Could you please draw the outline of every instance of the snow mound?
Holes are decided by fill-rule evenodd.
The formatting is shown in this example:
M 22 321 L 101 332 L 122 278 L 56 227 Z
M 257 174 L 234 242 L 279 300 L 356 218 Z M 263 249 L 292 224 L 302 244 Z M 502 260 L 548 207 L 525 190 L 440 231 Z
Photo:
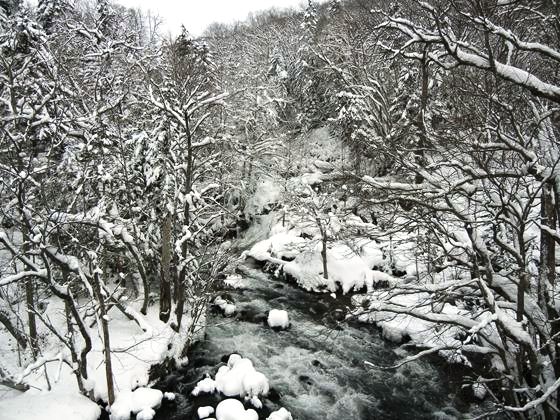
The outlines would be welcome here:
M 258 420 L 258 415 L 256 411 L 252 409 L 245 410 L 244 406 L 239 400 L 233 399 L 226 399 L 219 403 L 216 410 L 216 420 Z
M 354 305 L 359 307 L 353 311 L 360 322 L 374 323 L 382 329 L 383 338 L 397 343 L 409 338 L 412 344 L 424 348 L 431 348 L 442 347 L 438 354 L 452 363 L 464 363 L 469 365 L 469 361 L 461 351 L 452 350 L 463 344 L 460 340 L 463 331 L 460 327 L 451 325 L 441 328 L 436 323 L 419 317 L 424 315 L 428 317 L 435 312 L 450 319 L 457 317 L 468 319 L 469 311 L 449 303 L 436 302 L 432 301 L 430 295 L 425 292 L 415 292 L 405 288 L 400 294 L 394 289 L 390 291 L 379 291 L 359 297 L 355 296 Z M 420 316 L 415 316 L 404 313 L 395 313 L 390 310 L 391 306 L 398 308 L 409 308 Z M 479 318 L 482 323 L 487 314 L 483 314 Z M 384 310 L 387 304 L 390 309 Z
M 260 399 L 255 396 L 250 399 L 250 401 L 251 405 L 256 408 L 259 409 L 260 409 L 264 406 L 263 405 Z
M 155 410 L 154 410 L 151 408 L 146 408 L 136 414 L 136 420 L 151 420 L 154 418 L 155 414 Z
M 365 261 L 351 249 L 348 245 L 341 243 L 334 243 L 331 249 L 327 249 L 327 261 L 328 279 L 324 278 L 323 265 L 319 244 L 312 249 L 299 254 L 294 260 L 289 262 L 284 265 L 284 272 L 292 276 L 300 286 L 307 290 L 320 291 L 325 289 L 331 292 L 336 292 L 339 285 L 344 295 L 352 290 L 359 290 L 365 287 L 371 291 L 376 282 L 376 279 Z
M 136 417 L 139 419 L 148 420 L 152 419 L 155 414 L 154 410 L 160 407 L 163 397 L 162 391 L 145 387 L 130 391 L 123 391 L 118 394 L 115 401 L 110 408 L 110 420 L 129 420 L 132 412 L 134 414 L 140 415 L 143 417 Z
M 197 384 L 192 392 L 192 395 L 197 396 L 201 393 L 211 393 L 215 392 L 216 388 L 216 383 L 213 379 L 209 378 L 205 378 L 197 383 Z
M 74 393 L 60 392 L 56 391 L 33 394 L 28 391 L 16 397 L 0 401 L 0 417 L 4 420 L 38 420 L 51 419 L 94 420 L 98 419 L 101 414 L 101 408 L 96 404 L 84 396 Z
M 384 254 L 381 249 L 384 245 L 368 239 L 362 238 L 351 241 L 333 241 L 327 252 L 327 262 L 328 278 L 324 277 L 323 262 L 321 252 L 322 245 L 316 237 L 317 233 L 312 231 L 305 231 L 307 235 L 316 239 L 307 239 L 300 236 L 304 231 L 305 224 L 297 221 L 292 229 L 278 224 L 271 229 L 271 236 L 267 239 L 257 243 L 245 254 L 259 261 L 268 262 L 281 266 L 284 273 L 292 277 L 300 287 L 310 291 L 322 292 L 326 291 L 335 292 L 340 289 L 345 294 L 353 290 L 357 291 L 365 288 L 369 293 L 378 287 L 388 287 L 398 282 L 394 277 L 384 272 L 371 269 L 378 268 L 389 269 Z
M 261 395 L 267 395 L 269 390 L 269 384 L 266 376 L 261 373 L 256 371 L 251 361 L 236 354 L 232 354 L 228 360 L 228 365 L 220 367 L 216 375 L 215 381 L 216 385 L 216 389 L 228 397 L 237 396 L 252 398 Z
M 289 319 L 287 311 L 284 310 L 272 309 L 269 313 L 267 321 L 269 326 L 273 328 L 277 327 L 283 329 L 288 328 L 289 324 Z
M 202 407 L 199 407 L 197 411 L 197 416 L 198 414 L 199 419 L 204 419 L 208 417 L 212 414 L 214 413 L 214 408 L 210 406 L 206 406 Z
M 271 413 L 267 420 L 293 420 L 291 413 L 283 407 L 278 410 Z
M 263 261 L 276 260 L 280 262 L 285 262 L 281 259 L 289 260 L 294 258 L 304 250 L 307 244 L 306 239 L 296 235 L 292 232 L 279 231 L 267 239 L 256 243 L 249 251 L 247 255 L 259 261 Z

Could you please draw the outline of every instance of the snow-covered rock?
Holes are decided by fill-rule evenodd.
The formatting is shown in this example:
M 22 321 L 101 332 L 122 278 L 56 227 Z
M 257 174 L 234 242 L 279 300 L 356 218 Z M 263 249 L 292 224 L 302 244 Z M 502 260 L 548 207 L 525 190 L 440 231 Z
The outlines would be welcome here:
M 262 402 L 258 397 L 254 396 L 249 400 L 249 401 L 253 407 L 258 408 L 256 409 L 261 409 L 263 406 Z
M 206 406 L 202 407 L 199 407 L 197 410 L 197 414 L 199 418 L 200 419 L 204 419 L 208 417 L 212 414 L 214 413 L 214 408 L 210 406 Z
M 239 400 L 233 399 L 226 399 L 219 403 L 216 409 L 216 420 L 258 420 L 258 415 L 256 411 L 252 409 L 245 410 L 244 406 Z
M 280 328 L 284 329 L 289 327 L 289 317 L 287 311 L 283 310 L 273 309 L 268 314 L 267 322 L 270 327 L 275 328 Z
M 199 381 L 195 387 L 192 392 L 192 395 L 197 396 L 202 393 L 212 393 L 216 391 L 216 383 L 213 379 L 209 378 L 206 378 L 200 381 Z
M 259 395 L 267 395 L 269 390 L 269 384 L 267 379 L 265 375 L 260 372 L 255 370 L 246 372 L 243 378 L 242 382 L 243 390 L 243 394 L 250 397 L 256 397 Z
M 155 414 L 155 410 L 154 410 L 151 408 L 146 408 L 136 414 L 136 420 L 151 420 L 154 418 Z
M 278 410 L 271 413 L 267 420 L 293 420 L 291 413 L 283 407 Z
M 130 391 L 123 391 L 117 394 L 117 396 L 110 408 L 110 420 L 129 420 L 131 413 L 136 414 L 140 414 L 142 411 L 142 420 L 150 420 L 155 414 L 155 412 L 150 416 L 153 410 L 160 407 L 163 397 L 162 391 L 145 387 Z
M 233 315 L 236 311 L 236 306 L 230 302 L 224 299 L 220 296 L 217 296 L 214 301 L 214 305 L 215 305 L 220 308 L 225 316 L 229 316 Z
M 198 391 L 204 388 L 209 390 L 214 386 L 216 390 L 229 397 L 238 396 L 250 398 L 268 394 L 269 388 L 269 384 L 265 375 L 255 370 L 251 361 L 236 354 L 231 354 L 228 360 L 228 365 L 219 368 L 213 383 L 208 378 L 200 382 L 193 392 Z

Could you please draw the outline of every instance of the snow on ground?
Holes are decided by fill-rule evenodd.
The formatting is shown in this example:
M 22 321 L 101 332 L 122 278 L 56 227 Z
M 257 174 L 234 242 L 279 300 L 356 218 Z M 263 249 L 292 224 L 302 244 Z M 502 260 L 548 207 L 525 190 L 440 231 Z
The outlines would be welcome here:
M 178 355 L 180 344 L 184 339 L 184 330 L 179 333 L 174 332 L 169 325 L 160 321 L 156 308 L 150 308 L 146 317 L 136 312 L 131 305 L 129 309 L 140 322 L 142 328 L 114 308 L 108 313 L 112 353 L 113 376 L 117 408 L 112 409 L 118 411 L 118 419 L 130 419 L 130 411 L 139 412 L 132 409 L 125 414 L 126 408 L 121 408 L 131 392 L 139 387 L 139 391 L 149 384 L 149 367 L 163 361 L 168 357 L 177 359 L 178 364 L 182 362 Z M 70 359 L 69 351 L 56 339 L 41 342 L 42 357 L 39 361 L 47 361 L 43 366 L 36 368 L 22 366 L 18 366 L 17 357 L 10 348 L 12 340 L 0 338 L 0 353 L 10 356 L 2 359 L 2 366 L 16 381 L 29 385 L 32 389 L 14 398 L 7 399 L 1 403 L 10 405 L 15 400 L 21 405 L 32 405 L 37 412 L 54 409 L 54 405 L 59 404 L 61 410 L 71 409 L 58 395 L 78 395 L 76 380 L 70 368 L 64 361 Z M 107 390 L 103 346 L 97 326 L 93 325 L 89 331 L 92 342 L 92 349 L 88 355 L 88 380 L 86 384 L 92 391 L 93 398 L 107 401 Z M 47 301 L 42 317 L 49 319 L 58 331 L 66 331 L 66 317 L 63 304 L 57 298 L 52 298 Z M 36 391 L 45 392 L 42 398 L 37 398 Z M 40 334 L 47 328 L 39 322 Z M 184 329 L 188 327 L 190 320 L 186 318 L 184 324 Z M 149 410 L 142 414 L 143 418 L 149 418 Z M 81 401 L 68 396 L 69 401 Z M 14 393 L 10 393 L 7 397 L 13 397 Z M 148 407 L 152 410 L 157 404 Z M 52 395 L 52 403 L 48 400 Z M 81 418 L 69 416 L 67 418 Z M 50 385 L 51 391 L 47 392 Z M 41 334 L 47 337 L 51 335 Z
M 351 290 L 359 290 L 369 285 L 371 289 L 373 282 L 373 278 L 368 267 L 360 256 L 356 255 L 354 251 L 346 245 L 342 243 L 335 243 L 327 251 L 327 261 L 328 279 L 324 279 L 323 264 L 321 253 L 321 244 L 317 243 L 314 247 L 298 255 L 294 260 L 289 262 L 284 265 L 284 272 L 292 276 L 303 287 L 309 290 L 319 290 L 326 289 L 331 292 L 335 292 L 340 287 L 345 295 Z
M 322 244 L 316 239 L 307 239 L 300 236 L 302 232 L 301 226 L 290 226 L 284 227 L 278 224 L 271 231 L 272 236 L 265 240 L 258 242 L 245 254 L 259 261 L 269 262 L 282 266 L 283 272 L 291 276 L 302 288 L 312 291 L 326 291 L 335 292 L 340 289 L 345 294 L 353 290 L 357 291 L 365 288 L 370 291 L 380 284 L 387 285 L 396 281 L 391 275 L 371 268 L 385 264 L 380 246 L 374 241 L 361 238 L 355 241 L 334 241 L 328 245 L 327 260 L 328 279 L 324 277 L 321 252 Z
M 74 392 L 37 392 L 29 391 L 14 398 L 11 398 L 0 401 L 0 417 L 4 420 L 41 420 L 48 419 L 53 420 L 57 419 L 74 420 L 96 420 L 101 414 L 101 408 L 86 397 Z
M 467 311 L 449 303 L 442 303 L 436 307 L 427 293 L 411 292 L 400 294 L 385 290 L 380 290 L 369 294 L 354 296 L 353 300 L 357 307 L 350 316 L 355 317 L 360 321 L 366 323 L 374 323 L 382 329 L 383 337 L 388 340 L 399 343 L 409 338 L 412 344 L 422 348 L 435 348 L 439 347 L 458 348 L 463 344 L 460 340 L 461 331 L 459 327 L 451 326 L 443 328 L 432 322 L 405 314 L 397 314 L 385 311 L 371 310 L 379 303 L 383 304 L 388 303 L 403 308 L 414 309 L 418 313 L 429 314 L 434 312 L 451 317 L 462 315 L 469 318 L 472 314 Z M 470 364 L 463 354 L 454 350 L 443 349 L 437 352 L 449 362 Z
M 284 329 L 288 328 L 290 323 L 288 313 L 284 310 L 272 309 L 268 315 L 267 321 L 268 325 L 272 328 L 280 328 Z

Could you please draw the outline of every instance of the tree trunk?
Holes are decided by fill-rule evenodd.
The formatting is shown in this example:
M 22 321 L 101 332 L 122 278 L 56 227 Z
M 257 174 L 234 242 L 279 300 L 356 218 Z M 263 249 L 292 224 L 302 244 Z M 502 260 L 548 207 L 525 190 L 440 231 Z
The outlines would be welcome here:
M 538 297 L 541 308 L 546 308 L 547 315 L 551 326 L 551 337 L 554 337 L 554 344 L 556 343 L 560 334 L 559 315 L 551 293 L 555 286 L 556 274 L 555 241 L 553 236 L 549 234 L 546 230 L 542 229 L 541 234 L 540 267 L 538 286 Z M 556 231 L 557 219 L 557 210 L 555 204 L 552 182 L 544 183 L 541 198 L 541 224 L 553 231 Z M 556 376 L 560 378 L 560 363 L 558 359 L 558 355 L 557 346 L 553 345 L 549 356 Z M 560 389 L 556 394 L 556 400 L 560 401 Z
M 317 216 L 316 221 L 316 222 L 319 228 L 321 234 L 322 246 L 321 253 L 323 268 L 323 277 L 328 280 L 328 274 L 327 251 L 327 243 L 328 239 L 326 230 L 323 226 L 321 220 Z
M 0 310 L 0 322 L 6 329 L 16 340 L 21 348 L 26 349 L 28 344 L 28 342 L 23 332 L 18 330 L 13 324 L 8 316 L 4 312 Z
M 36 359 L 38 352 L 38 339 L 36 321 L 35 313 L 34 290 L 34 286 L 32 278 L 28 278 L 25 283 L 26 303 L 26 308 L 28 316 L 28 320 L 29 336 L 30 346 L 33 358 Z
M 69 301 L 65 301 L 65 311 L 67 326 L 68 342 L 71 355 L 72 362 L 75 367 L 73 369 L 77 382 L 78 388 L 82 394 L 85 394 L 86 392 L 84 385 L 83 380 L 79 367 L 79 361 L 77 353 L 75 349 L 74 330 L 72 323 L 72 316 L 70 306 L 68 302 Z
M 99 274 L 96 273 L 94 277 L 93 286 L 97 301 L 98 299 L 99 314 L 103 337 L 104 353 L 106 378 L 108 395 L 108 403 L 110 407 L 114 401 L 114 388 L 112 366 L 111 358 L 110 337 L 108 322 L 108 319 L 105 307 L 104 298 L 101 290 Z
M 429 76 L 428 61 L 428 46 L 424 50 L 423 58 L 421 62 L 421 72 L 422 78 L 420 111 L 418 114 L 416 124 L 419 131 L 418 136 L 418 141 L 416 149 L 414 152 L 416 164 L 421 167 L 425 167 L 425 149 L 427 145 L 427 131 L 425 122 L 428 99 Z M 418 172 L 415 176 L 415 183 L 418 184 L 422 183 L 424 179 Z
M 34 286 L 32 278 L 28 278 L 25 282 L 25 287 L 26 307 L 28 324 L 29 340 L 32 356 L 34 360 L 37 358 L 38 350 L 38 340 L 35 310 Z M 30 243 L 29 236 L 29 230 L 27 224 L 24 223 L 22 228 L 23 242 L 23 249 L 26 253 L 29 249 L 28 243 Z M 20 192 L 20 196 L 23 203 L 25 199 L 24 192 Z
M 171 265 L 173 248 L 172 237 L 172 215 L 168 210 L 163 221 L 161 238 L 162 238 L 161 264 L 160 293 L 160 306 L 159 317 L 162 322 L 166 322 L 170 319 L 171 303 Z

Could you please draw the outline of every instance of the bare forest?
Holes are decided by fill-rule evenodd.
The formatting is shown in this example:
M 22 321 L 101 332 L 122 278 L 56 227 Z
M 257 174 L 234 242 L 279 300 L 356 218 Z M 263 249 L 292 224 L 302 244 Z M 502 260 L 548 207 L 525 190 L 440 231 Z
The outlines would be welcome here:
M 0 0 L 0 419 L 146 419 L 288 420 L 403 419 L 560 419 L 560 239 L 560 3 L 556 0 L 352 0 L 308 1 L 293 9 L 274 9 L 249 15 L 245 22 L 212 24 L 198 37 L 183 27 L 171 36 L 158 17 L 105 0 L 40 0 L 35 4 Z

